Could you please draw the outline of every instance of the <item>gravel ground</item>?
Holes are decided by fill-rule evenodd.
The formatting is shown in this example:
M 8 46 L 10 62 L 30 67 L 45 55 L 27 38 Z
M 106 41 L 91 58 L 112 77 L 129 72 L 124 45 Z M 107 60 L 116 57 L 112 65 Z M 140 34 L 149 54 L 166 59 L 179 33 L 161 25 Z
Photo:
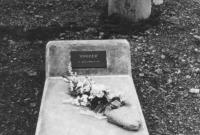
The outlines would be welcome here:
M 115 16 L 108 18 L 106 15 L 105 5 L 103 1 L 87 0 L 22 0 L 0 0 L 0 97 L 0 135 L 34 135 L 39 111 L 40 104 L 45 78 L 45 62 L 45 45 L 49 40 L 98 39 L 112 39 L 125 38 L 131 43 L 132 71 L 134 80 L 148 128 L 151 135 L 200 135 L 200 93 L 190 93 L 192 88 L 200 89 L 200 37 L 200 0 L 166 0 L 164 4 L 160 6 L 154 6 L 152 15 L 150 19 L 136 24 L 129 24 L 127 29 L 125 22 L 120 20 Z

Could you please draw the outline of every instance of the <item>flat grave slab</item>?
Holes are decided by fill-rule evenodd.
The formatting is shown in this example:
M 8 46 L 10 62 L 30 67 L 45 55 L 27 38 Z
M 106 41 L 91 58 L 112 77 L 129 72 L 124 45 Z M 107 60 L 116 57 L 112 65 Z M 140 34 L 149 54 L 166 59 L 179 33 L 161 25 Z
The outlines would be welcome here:
M 49 42 L 47 46 L 46 59 L 46 80 L 40 110 L 36 131 L 36 135 L 105 135 L 149 135 L 148 132 L 145 121 L 138 98 L 132 78 L 131 73 L 131 69 L 130 52 L 129 43 L 125 40 L 92 40 L 88 41 L 53 41 Z M 70 62 L 72 63 L 73 70 L 76 71 L 79 77 L 82 77 L 86 75 L 90 77 L 97 83 L 104 84 L 110 88 L 114 91 L 123 91 L 126 98 L 131 105 L 132 109 L 136 109 L 142 122 L 141 127 L 138 131 L 129 131 L 108 122 L 104 119 L 98 119 L 94 117 L 87 115 L 80 114 L 80 110 L 75 106 L 71 104 L 65 104 L 62 102 L 66 99 L 70 98 L 70 95 L 66 94 L 66 92 L 69 88 L 69 84 L 64 81 L 62 75 L 67 71 L 67 67 Z M 76 59 L 75 63 L 73 63 L 73 57 Z

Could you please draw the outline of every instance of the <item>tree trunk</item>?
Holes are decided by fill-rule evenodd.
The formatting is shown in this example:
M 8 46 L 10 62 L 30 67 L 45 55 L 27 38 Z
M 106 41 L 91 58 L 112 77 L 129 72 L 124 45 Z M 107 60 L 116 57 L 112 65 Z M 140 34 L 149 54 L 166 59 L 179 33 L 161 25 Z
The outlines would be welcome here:
M 133 22 L 137 22 L 139 20 L 146 19 L 150 16 L 151 12 L 151 0 L 108 0 L 108 14 L 109 16 L 113 14 L 117 14 L 128 19 L 129 20 Z

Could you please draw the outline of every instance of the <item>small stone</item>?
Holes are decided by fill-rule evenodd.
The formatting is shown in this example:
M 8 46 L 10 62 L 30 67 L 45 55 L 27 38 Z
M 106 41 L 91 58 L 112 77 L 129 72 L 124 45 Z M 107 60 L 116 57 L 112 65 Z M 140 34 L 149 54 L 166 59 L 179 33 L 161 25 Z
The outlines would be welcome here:
M 137 39 L 138 39 L 138 36 L 132 35 L 132 38 Z
M 43 16 L 39 15 L 35 15 L 36 18 L 43 18 Z
M 200 70 L 200 68 L 194 68 L 194 72 L 199 72 Z
M 96 32 L 96 29 L 91 27 L 88 28 L 84 31 L 87 33 L 92 32 Z
M 181 59 L 182 63 L 183 62 L 187 61 L 185 59 Z
M 34 115 L 38 114 L 38 113 L 37 109 L 35 112 L 34 110 Z
M 188 92 L 185 92 L 187 93 L 183 93 L 185 94 L 182 96 L 187 97 L 188 97 Z
M 10 45 L 14 45 L 15 43 L 16 42 L 12 40 L 8 40 L 8 41 Z
M 196 48 L 194 49 L 196 53 L 197 52 L 200 51 Z
M 36 103 L 30 103 L 31 108 L 32 107 L 35 107 L 36 105 Z
M 24 101 L 28 101 L 32 99 L 31 98 L 28 98 L 24 99 Z
M 166 56 L 165 55 L 161 55 L 161 58 L 164 59 L 165 59 Z
M 173 81 L 170 77 L 167 82 L 169 84 L 173 82 Z
M 5 41 L 9 38 L 6 37 L 4 37 L 3 40 Z
M 200 89 L 193 88 L 189 90 L 190 93 L 199 94 L 200 93 Z
M 140 73 L 139 75 L 140 77 L 144 77 L 144 73 Z
M 157 50 L 152 50 L 152 53 L 155 53 L 156 51 Z
M 179 19 L 175 16 L 173 16 L 169 18 L 168 21 L 173 24 L 179 25 L 180 23 Z
M 32 70 L 27 70 L 26 73 L 30 76 L 36 76 L 37 74 L 37 72 Z
M 82 33 L 80 32 L 76 32 L 77 35 L 80 35 Z
M 99 35 L 99 39 L 100 39 L 104 36 L 104 32 L 100 32 Z
M 41 40 L 36 41 L 37 44 L 42 44 L 44 42 Z
M 65 36 L 65 33 L 61 33 L 60 32 L 59 37 L 61 37 Z
M 162 69 L 159 68 L 155 70 L 156 73 L 161 74 L 162 73 Z
M 186 75 L 186 78 L 189 79 L 192 77 L 190 75 Z
M 193 36 L 193 37 L 198 40 L 200 41 L 200 36 L 196 35 Z
M 174 73 L 179 74 L 181 73 L 181 70 L 179 69 Z

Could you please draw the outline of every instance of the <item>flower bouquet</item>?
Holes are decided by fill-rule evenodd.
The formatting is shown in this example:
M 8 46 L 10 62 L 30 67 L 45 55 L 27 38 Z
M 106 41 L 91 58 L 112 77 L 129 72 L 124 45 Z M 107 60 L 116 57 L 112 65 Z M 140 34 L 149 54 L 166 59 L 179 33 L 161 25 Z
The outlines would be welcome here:
M 73 98 L 68 101 L 75 105 L 80 106 L 86 107 L 95 112 L 95 113 L 99 113 L 103 115 L 105 114 L 105 112 L 110 110 L 119 108 L 120 107 L 125 105 L 125 103 L 120 93 L 114 93 L 109 90 L 106 86 L 102 84 L 98 84 L 94 82 L 91 78 L 87 77 L 81 77 L 83 78 L 77 77 L 77 74 L 72 71 L 71 64 L 68 67 L 68 72 L 67 76 L 64 77 L 64 80 L 68 83 L 69 83 L 70 88 L 69 93 Z
M 107 121 L 114 124 L 124 128 L 124 129 L 138 131 L 141 125 L 141 122 L 138 115 L 137 110 L 133 109 L 127 105 L 122 94 L 118 93 L 115 93 L 102 84 L 95 83 L 91 78 L 87 77 L 78 77 L 77 74 L 72 71 L 71 64 L 68 67 L 68 69 L 67 76 L 63 78 L 65 82 L 69 83 L 69 93 L 67 93 L 73 97 L 69 100 L 67 102 L 75 105 L 87 108 L 91 111 L 95 113 L 95 116 L 93 114 L 89 113 L 95 117 L 99 118 L 107 118 Z

